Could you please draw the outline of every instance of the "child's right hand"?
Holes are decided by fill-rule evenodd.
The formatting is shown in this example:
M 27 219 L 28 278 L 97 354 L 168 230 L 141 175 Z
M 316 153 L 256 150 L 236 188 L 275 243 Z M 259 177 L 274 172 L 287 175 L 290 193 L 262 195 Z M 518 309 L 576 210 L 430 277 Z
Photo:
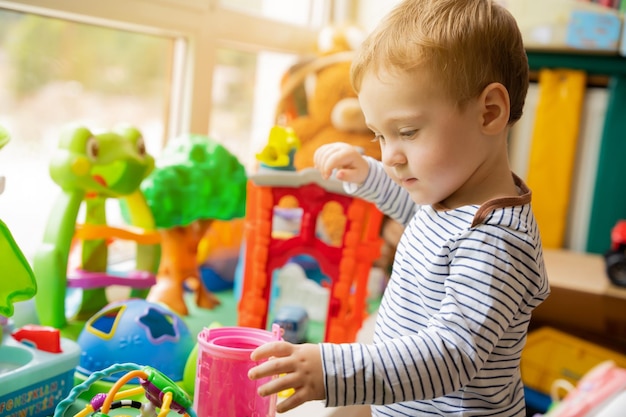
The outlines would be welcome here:
M 277 405 L 276 410 L 281 413 L 296 407 L 307 401 L 325 399 L 324 375 L 319 344 L 306 343 L 302 344 L 293 344 L 282 341 L 277 341 L 264 344 L 253 351 L 250 358 L 254 361 L 262 361 L 264 362 L 250 369 L 248 375 L 251 380 L 280 375 L 280 378 L 273 378 L 258 388 L 258 395 L 265 396 L 275 394 L 290 389 L 295 389 L 294 393 Z
M 314 163 L 316 168 L 320 171 L 323 178 L 327 179 L 335 172 L 335 178 L 342 181 L 358 184 L 362 184 L 366 180 L 369 170 L 369 165 L 367 161 L 359 151 L 352 145 L 346 143 L 338 142 L 329 144 L 323 145 L 316 150 L 314 157 Z

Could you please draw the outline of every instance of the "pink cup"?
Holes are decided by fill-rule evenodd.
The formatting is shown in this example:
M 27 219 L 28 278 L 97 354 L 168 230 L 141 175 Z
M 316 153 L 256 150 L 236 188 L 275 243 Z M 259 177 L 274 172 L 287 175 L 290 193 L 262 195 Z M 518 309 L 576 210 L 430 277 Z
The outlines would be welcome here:
M 258 387 L 271 379 L 270 377 L 254 381 L 250 380 L 247 375 L 249 370 L 261 362 L 249 360 L 252 351 L 263 344 L 281 339 L 279 326 L 274 325 L 271 332 L 266 330 L 244 327 L 227 327 L 204 329 L 198 334 L 198 355 L 194 402 L 194 407 L 198 417 L 275 417 L 276 395 L 262 397 L 257 394 Z

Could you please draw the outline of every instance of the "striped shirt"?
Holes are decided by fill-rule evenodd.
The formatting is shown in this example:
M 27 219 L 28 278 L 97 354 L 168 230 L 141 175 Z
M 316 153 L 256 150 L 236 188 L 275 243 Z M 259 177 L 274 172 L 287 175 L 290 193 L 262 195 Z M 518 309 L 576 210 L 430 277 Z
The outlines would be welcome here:
M 525 184 L 514 175 L 520 196 L 492 200 L 480 205 L 472 205 L 450 210 L 434 206 L 416 206 L 405 190 L 394 183 L 384 172 L 380 163 L 370 159 L 370 173 L 362 187 L 346 184 L 346 189 L 355 195 L 374 202 L 386 214 L 405 225 L 405 231 L 398 245 L 391 276 L 380 306 L 372 344 L 321 344 L 327 406 L 371 404 L 374 416 L 525 416 L 525 402 L 520 370 L 520 358 L 532 312 L 550 293 L 543 261 L 539 232 L 530 205 L 531 193 Z

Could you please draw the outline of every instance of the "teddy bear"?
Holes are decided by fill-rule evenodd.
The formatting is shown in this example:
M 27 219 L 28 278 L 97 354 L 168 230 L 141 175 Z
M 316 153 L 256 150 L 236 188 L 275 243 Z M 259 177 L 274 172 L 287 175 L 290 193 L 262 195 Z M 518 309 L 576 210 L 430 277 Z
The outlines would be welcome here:
M 318 38 L 318 52 L 316 56 L 302 60 L 294 65 L 285 75 L 282 81 L 281 95 L 276 113 L 276 123 L 291 127 L 299 139 L 301 146 L 295 156 L 294 165 L 297 170 L 313 166 L 313 154 L 321 145 L 334 142 L 346 142 L 357 146 L 367 155 L 380 159 L 380 149 L 378 144 L 372 141 L 373 135 L 367 127 L 358 102 L 357 96 L 350 82 L 350 68 L 355 49 L 363 39 L 363 32 L 354 25 L 322 28 Z
M 297 170 L 312 167 L 315 150 L 324 144 L 335 142 L 346 142 L 358 147 L 366 155 L 380 159 L 381 153 L 379 144 L 373 140 L 373 134 L 366 125 L 357 97 L 350 80 L 350 68 L 355 50 L 365 37 L 362 30 L 352 25 L 325 27 L 320 33 L 318 39 L 318 52 L 316 56 L 299 61 L 283 76 L 281 94 L 276 113 L 276 124 L 291 127 L 300 141 L 300 147 L 294 157 L 294 165 Z M 381 249 L 381 257 L 375 264 L 387 272 L 390 268 L 397 243 L 403 230 L 399 224 L 388 218 L 384 218 L 381 234 L 384 243 Z M 340 245 L 345 227 L 345 219 L 341 207 L 328 205 L 322 213 L 321 218 L 324 230 L 331 245 Z

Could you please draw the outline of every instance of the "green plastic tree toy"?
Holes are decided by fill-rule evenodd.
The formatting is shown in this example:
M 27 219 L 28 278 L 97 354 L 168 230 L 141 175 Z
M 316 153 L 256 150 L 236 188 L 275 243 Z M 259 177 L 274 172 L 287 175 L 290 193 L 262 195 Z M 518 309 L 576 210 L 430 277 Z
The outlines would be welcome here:
M 188 134 L 169 141 L 153 172 L 141 185 L 142 190 L 155 218 L 156 225 L 161 234 L 162 252 L 156 286 L 152 287 L 147 299 L 154 302 L 163 302 L 179 314 L 188 315 L 188 310 L 184 300 L 184 283 L 194 291 L 197 305 L 204 308 L 212 308 L 219 304 L 218 298 L 207 290 L 199 276 L 198 259 L 198 246 L 213 220 L 228 220 L 244 217 L 245 211 L 247 176 L 244 168 L 237 158 L 224 147 L 207 136 Z

